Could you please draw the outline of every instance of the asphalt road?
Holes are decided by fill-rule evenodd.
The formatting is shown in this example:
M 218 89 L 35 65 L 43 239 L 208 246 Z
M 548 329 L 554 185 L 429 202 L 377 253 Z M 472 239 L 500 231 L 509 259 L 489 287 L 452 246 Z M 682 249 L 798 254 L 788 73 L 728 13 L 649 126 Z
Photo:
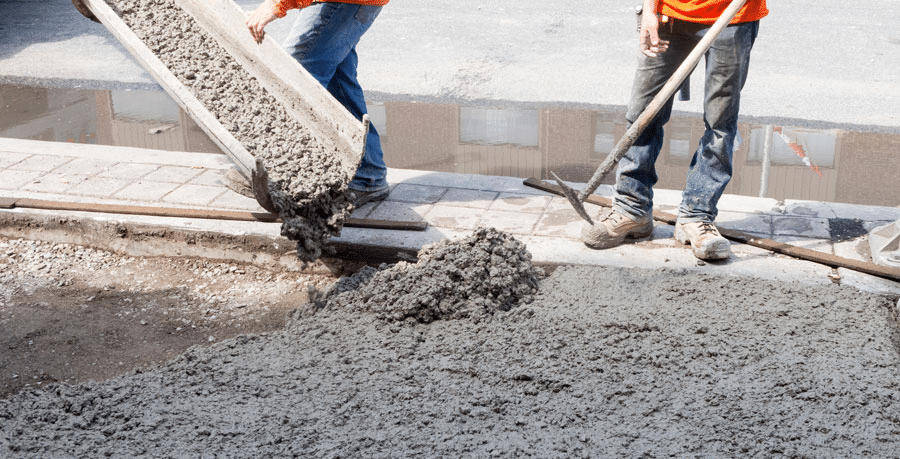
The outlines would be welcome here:
M 635 63 L 636 41 L 632 4 L 609 0 L 502 0 L 491 2 L 464 0 L 439 3 L 409 0 L 391 1 L 360 45 L 360 80 L 368 92 L 400 97 L 623 106 L 627 102 Z M 763 20 L 753 56 L 751 74 L 744 92 L 742 114 L 762 118 L 787 118 L 832 124 L 839 127 L 862 126 L 900 130 L 900 31 L 893 26 L 899 14 L 886 10 L 891 2 L 867 0 L 855 2 L 851 8 L 836 0 L 779 0 L 770 2 L 771 15 Z M 48 84 L 112 87 L 123 85 L 151 85 L 155 83 L 102 26 L 84 19 L 67 0 L 1 0 L 0 5 L 0 81 L 37 81 Z M 694 101 L 676 104 L 676 110 L 698 112 L 701 81 L 693 75 Z M 278 40 L 288 31 L 293 15 L 269 25 L 269 35 Z M 244 9 L 252 9 L 258 0 L 239 0 Z

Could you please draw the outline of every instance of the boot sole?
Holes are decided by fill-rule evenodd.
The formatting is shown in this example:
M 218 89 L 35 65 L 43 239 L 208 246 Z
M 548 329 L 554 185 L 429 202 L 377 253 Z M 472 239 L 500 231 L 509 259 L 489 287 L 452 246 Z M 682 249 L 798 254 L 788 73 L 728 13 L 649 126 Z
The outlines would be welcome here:
M 694 247 L 686 233 L 682 231 L 680 227 L 676 227 L 674 238 L 683 245 L 691 245 L 693 255 L 697 258 L 703 260 L 719 260 L 729 258 L 731 254 L 730 245 L 726 242 L 724 246 L 720 243 L 715 246 L 711 252 L 704 253 L 700 248 Z
M 625 239 L 641 239 L 651 236 L 653 231 L 653 225 L 651 221 L 648 228 L 643 228 L 639 227 L 616 238 L 599 241 L 588 240 L 591 238 L 585 236 L 583 231 L 581 239 L 586 246 L 593 249 L 605 249 L 614 247 L 622 244 Z

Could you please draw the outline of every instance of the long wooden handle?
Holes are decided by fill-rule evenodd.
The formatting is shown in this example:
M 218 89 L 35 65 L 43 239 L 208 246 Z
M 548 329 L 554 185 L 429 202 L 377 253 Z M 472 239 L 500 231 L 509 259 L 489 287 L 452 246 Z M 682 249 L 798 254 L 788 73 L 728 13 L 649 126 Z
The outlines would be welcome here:
M 655 117 L 664 104 L 671 98 L 689 75 L 720 33 L 732 20 L 747 0 L 733 0 L 726 9 L 665 84 L 644 110 L 638 118 L 629 128 L 610 153 L 598 168 L 579 197 L 582 202 L 595 191 L 605 177 L 618 163 L 639 136 Z

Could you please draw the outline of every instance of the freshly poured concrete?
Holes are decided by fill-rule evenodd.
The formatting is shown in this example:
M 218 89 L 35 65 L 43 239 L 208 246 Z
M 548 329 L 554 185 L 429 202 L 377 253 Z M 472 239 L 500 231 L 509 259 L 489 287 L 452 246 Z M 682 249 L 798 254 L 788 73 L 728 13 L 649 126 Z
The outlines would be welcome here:
M 659 224 L 652 240 L 601 252 L 588 251 L 569 233 L 581 223 L 556 199 L 521 188 L 521 180 L 394 170 L 392 199 L 357 211 L 364 215 L 411 215 L 441 223 L 422 235 L 345 228 L 340 239 L 359 243 L 378 242 L 419 247 L 424 241 L 467 237 L 473 220 L 514 232 L 533 250 L 532 259 L 568 263 L 542 280 L 532 302 L 473 318 L 441 318 L 426 324 L 413 319 L 400 321 L 354 304 L 303 305 L 283 331 L 247 336 L 190 351 L 157 369 L 110 380 L 27 392 L 0 402 L 0 451 L 11 457 L 107 455 L 113 457 L 203 456 L 392 457 L 506 457 L 695 456 L 758 457 L 896 456 L 900 435 L 896 296 L 877 296 L 846 286 L 852 274 L 838 269 L 843 287 L 830 282 L 833 270 L 739 246 L 727 264 L 698 264 L 686 249 L 671 243 L 671 230 Z M 724 223 L 848 254 L 859 247 L 858 241 L 834 242 L 822 236 L 830 217 L 861 217 L 838 204 L 790 202 L 780 209 L 767 200 L 726 197 L 722 206 L 735 213 Z M 19 209 L 3 215 L 71 221 L 105 219 L 126 227 L 133 222 L 185 231 L 258 232 L 258 225 L 214 224 L 193 221 L 45 213 Z M 479 94 L 491 72 L 462 72 L 451 95 Z M 3 154 L 6 177 L 23 178 L 22 164 L 44 154 Z M 4 195 L 20 195 L 52 180 L 35 172 L 44 182 L 0 183 Z M 394 279 L 399 283 L 421 282 L 421 266 L 413 265 Z M 862 221 L 897 220 L 896 209 L 879 208 Z M 799 27 L 809 16 L 797 16 L 791 33 L 820 33 L 821 27 Z M 584 17 L 560 8 L 559 25 L 546 33 L 566 31 L 566 18 Z M 354 293 L 366 298 L 384 285 L 359 285 Z M 36 237 L 66 236 L 43 226 L 30 232 Z M 784 229 L 773 217 L 810 220 Z M 483 5 L 453 4 L 475 17 Z M 529 205 L 544 200 L 537 212 L 518 204 L 523 193 Z M 93 176 L 55 195 L 58 199 L 97 176 Z M 676 203 L 660 192 L 660 205 Z
M 204 348 L 196 347 L 159 368 L 101 382 L 44 388 L 0 401 L 0 446 L 7 457 L 176 457 L 180 456 L 239 457 L 571 457 L 714 456 L 737 457 L 895 457 L 900 445 L 900 355 L 897 351 L 897 313 L 890 300 L 834 285 L 824 287 L 674 271 L 591 267 L 561 267 L 541 282 L 533 301 L 462 318 L 440 318 L 424 324 L 414 316 L 383 314 L 390 301 L 377 299 L 384 287 L 376 274 L 352 292 L 358 301 L 303 305 L 284 330 L 263 335 L 243 336 Z M 394 272 L 390 279 L 397 287 L 452 275 L 457 266 L 426 261 Z M 502 257 L 475 255 L 490 270 L 512 266 Z M 463 300 L 465 292 L 458 290 L 444 301 Z M 380 307 L 360 307 L 367 298 L 380 303 Z

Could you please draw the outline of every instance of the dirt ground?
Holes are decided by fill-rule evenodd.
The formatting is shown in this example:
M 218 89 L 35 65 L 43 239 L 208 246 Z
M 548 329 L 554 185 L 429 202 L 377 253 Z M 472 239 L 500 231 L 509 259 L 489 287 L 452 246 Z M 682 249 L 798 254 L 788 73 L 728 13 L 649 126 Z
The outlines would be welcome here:
M 288 312 L 306 301 L 308 286 L 319 287 L 334 281 L 329 277 L 287 272 L 270 272 L 251 266 L 181 258 L 133 258 L 91 248 L 24 240 L 0 239 L 0 398 L 53 382 L 74 383 L 108 378 L 170 360 L 193 345 L 206 345 L 239 335 L 282 329 Z
M 0 400 L 0 455 L 7 457 L 300 457 L 304 458 L 487 457 L 591 458 L 596 457 L 900 457 L 900 360 L 896 300 L 835 285 L 825 287 L 722 276 L 675 271 L 563 266 L 541 275 L 537 292 L 518 288 L 533 281 L 527 253 L 511 256 L 516 244 L 474 244 L 431 251 L 433 259 L 382 267 L 377 273 L 331 281 L 193 260 L 134 259 L 82 248 L 21 241 L 3 241 L 3 335 L 16 336 L 2 350 L 7 396 Z M 476 303 L 460 301 L 486 274 L 494 287 L 476 295 Z M 310 282 L 328 291 L 300 305 Z M 499 308 L 484 307 L 512 293 L 522 301 Z M 137 356 L 128 371 L 117 344 Z M 98 349 L 90 354 L 77 346 L 84 335 Z M 88 309 L 112 308 L 98 321 Z M 31 346 L 40 346 L 42 353 L 27 355 Z M 428 315 L 406 313 L 413 309 L 432 311 Z

